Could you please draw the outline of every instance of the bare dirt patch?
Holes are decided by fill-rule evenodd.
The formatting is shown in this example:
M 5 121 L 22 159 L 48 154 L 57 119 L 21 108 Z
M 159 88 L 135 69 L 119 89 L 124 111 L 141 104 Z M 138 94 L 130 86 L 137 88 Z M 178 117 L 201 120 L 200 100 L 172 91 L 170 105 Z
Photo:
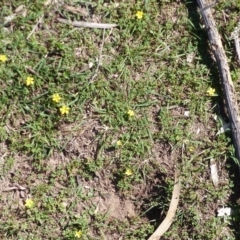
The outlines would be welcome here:
M 93 119 L 89 119 L 78 125 L 74 124 L 64 124 L 59 127 L 59 138 L 58 138 L 61 143 L 63 147 L 65 156 L 69 158 L 91 159 L 95 159 L 97 150 L 98 142 L 97 135 L 98 137 L 99 132 L 103 130 L 104 128 L 99 124 L 98 120 Z

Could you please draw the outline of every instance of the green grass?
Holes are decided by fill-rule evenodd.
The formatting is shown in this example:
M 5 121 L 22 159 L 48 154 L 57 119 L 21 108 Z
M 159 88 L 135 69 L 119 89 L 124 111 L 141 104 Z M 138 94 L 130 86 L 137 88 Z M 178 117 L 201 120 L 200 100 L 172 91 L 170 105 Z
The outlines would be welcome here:
M 176 3 L 172 1 L 144 1 L 121 1 L 117 7 L 115 2 L 104 3 L 100 1 L 93 4 L 93 15 L 85 18 L 66 13 L 61 5 L 45 6 L 43 1 L 21 1 L 1 4 L 0 55 L 6 55 L 9 60 L 0 63 L 1 98 L 0 103 L 1 176 L 0 213 L 0 239 L 77 239 L 76 232 L 82 231 L 81 239 L 147 239 L 166 215 L 172 192 L 175 166 L 181 169 L 182 188 L 180 202 L 174 223 L 166 233 L 163 239 L 237 239 L 238 205 L 236 199 L 232 174 L 234 151 L 229 134 L 216 135 L 222 124 L 220 118 L 214 119 L 214 115 L 221 116 L 222 94 L 217 71 L 208 48 L 206 32 L 202 27 L 197 10 L 192 3 Z M 233 80 L 237 81 L 239 72 L 233 53 L 233 46 L 229 37 L 237 23 L 237 14 L 240 6 L 234 1 L 217 5 L 215 14 L 229 59 Z M 118 27 L 111 30 L 78 28 L 55 21 L 60 13 L 77 20 L 117 23 Z M 215 159 L 219 168 L 220 185 L 215 189 L 211 180 L 209 162 L 211 158 Z M 232 206 L 237 214 L 225 219 L 216 217 L 216 210 L 224 206 Z M 227 23 L 222 21 L 221 11 L 229 7 L 232 14 Z M 206 94 L 209 87 L 215 88 L 218 96 L 211 97 Z M 4 19 L 14 13 L 16 18 L 3 26 Z M 62 99 L 58 104 L 52 100 L 52 95 L 58 93 Z M 143 19 L 136 19 L 136 10 L 144 11 Z M 61 106 L 69 106 L 69 113 L 61 115 Z M 25 207 L 26 199 L 34 200 L 34 207 Z M 34 84 L 26 86 L 27 77 L 34 78 Z M 39 19 L 43 20 L 32 34 L 30 34 Z M 24 4 L 23 10 L 15 13 L 15 9 Z M 134 116 L 129 116 L 129 110 L 134 111 Z M 8 189 L 15 186 L 15 190 Z

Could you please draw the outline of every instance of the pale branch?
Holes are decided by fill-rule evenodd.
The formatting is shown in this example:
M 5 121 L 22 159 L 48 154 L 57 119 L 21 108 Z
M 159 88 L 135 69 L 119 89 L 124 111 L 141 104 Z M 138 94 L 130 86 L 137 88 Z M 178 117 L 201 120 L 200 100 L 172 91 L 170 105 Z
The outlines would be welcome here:
M 174 186 L 171 200 L 169 209 L 165 218 L 163 221 L 156 230 L 149 238 L 148 240 L 157 240 L 168 230 L 172 223 L 174 219 L 176 213 L 179 200 L 180 196 L 180 172 L 177 168 L 175 171 L 175 175 Z
M 205 0 L 197 0 L 199 5 L 205 26 L 205 28 L 208 34 L 209 42 L 217 63 L 219 72 L 221 78 L 221 82 L 225 99 L 226 106 L 228 113 L 229 120 L 231 125 L 232 135 L 235 148 L 236 157 L 237 157 L 239 162 L 240 156 L 240 124 L 236 94 L 234 86 L 231 78 L 230 71 L 228 64 L 227 56 L 226 55 L 222 44 L 220 34 L 219 34 L 210 8 L 208 8 L 203 11 L 201 9 L 204 9 L 207 4 Z
M 57 18 L 58 21 L 62 23 L 68 24 L 76 27 L 79 27 L 94 28 L 107 29 L 117 27 L 117 24 L 98 23 L 92 22 L 75 21 L 71 21 L 63 18 Z
M 240 41 L 239 37 L 240 33 L 240 21 L 237 26 L 236 26 L 234 30 L 231 34 L 230 39 L 233 40 L 234 40 L 235 47 L 237 55 L 238 61 L 240 64 Z

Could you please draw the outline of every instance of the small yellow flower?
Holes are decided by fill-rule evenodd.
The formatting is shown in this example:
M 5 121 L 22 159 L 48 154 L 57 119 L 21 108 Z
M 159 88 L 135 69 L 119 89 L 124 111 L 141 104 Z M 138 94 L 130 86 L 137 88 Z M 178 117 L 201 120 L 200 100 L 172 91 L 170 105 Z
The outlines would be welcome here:
M 130 169 L 126 169 L 125 174 L 125 175 L 130 176 L 132 175 L 132 170 Z
M 82 231 L 80 230 L 75 232 L 75 237 L 77 238 L 81 238 L 82 234 Z
M 143 11 L 137 11 L 138 12 L 134 15 L 138 18 L 136 19 L 142 19 L 143 17 Z
M 207 91 L 207 95 L 210 96 L 214 96 L 215 94 L 215 92 L 216 90 L 210 87 Z
M 69 112 L 70 108 L 68 106 L 64 105 L 63 106 L 59 108 L 60 112 L 62 115 L 66 114 L 66 116 Z
M 194 153 L 195 148 L 192 146 L 191 145 L 188 149 L 188 151 L 192 153 L 193 151 Z
M 25 83 L 28 87 L 29 86 L 34 84 L 34 78 L 30 77 L 27 77 L 25 81 Z
M 62 98 L 61 97 L 58 93 L 54 94 L 52 96 L 52 101 L 58 103 L 60 102 Z
M 135 114 L 133 110 L 128 110 L 128 112 L 127 113 L 129 117 L 131 117 L 135 116 Z
M 0 61 L 4 63 L 5 62 L 8 60 L 7 56 L 5 55 L 0 55 Z
M 122 146 L 122 144 L 121 140 L 118 140 L 116 143 L 116 144 L 118 147 Z
M 25 206 L 25 207 L 30 208 L 32 208 L 34 205 L 34 201 L 31 199 L 26 199 Z

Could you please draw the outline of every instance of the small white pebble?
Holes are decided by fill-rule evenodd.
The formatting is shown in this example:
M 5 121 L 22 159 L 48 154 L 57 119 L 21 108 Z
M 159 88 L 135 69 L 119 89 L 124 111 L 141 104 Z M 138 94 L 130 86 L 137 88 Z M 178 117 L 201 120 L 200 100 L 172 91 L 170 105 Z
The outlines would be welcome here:
M 200 132 L 200 128 L 197 128 L 196 133 L 197 134 L 201 133 Z
M 65 202 L 62 202 L 61 205 L 64 209 L 69 205 Z
M 220 208 L 218 211 L 217 209 L 218 215 L 216 216 L 220 217 L 224 216 L 228 216 L 232 215 L 233 212 L 231 208 L 227 207 L 228 208 Z
M 88 63 L 89 69 L 91 69 L 92 68 L 94 64 L 91 62 Z
M 219 130 L 216 135 L 218 135 L 224 133 L 225 133 L 225 132 L 230 130 L 230 123 L 226 123 L 228 124 L 224 124 Z
M 218 174 L 217 165 L 214 159 L 210 159 L 210 168 L 212 180 L 215 187 L 219 186 L 218 185 L 219 179 Z

